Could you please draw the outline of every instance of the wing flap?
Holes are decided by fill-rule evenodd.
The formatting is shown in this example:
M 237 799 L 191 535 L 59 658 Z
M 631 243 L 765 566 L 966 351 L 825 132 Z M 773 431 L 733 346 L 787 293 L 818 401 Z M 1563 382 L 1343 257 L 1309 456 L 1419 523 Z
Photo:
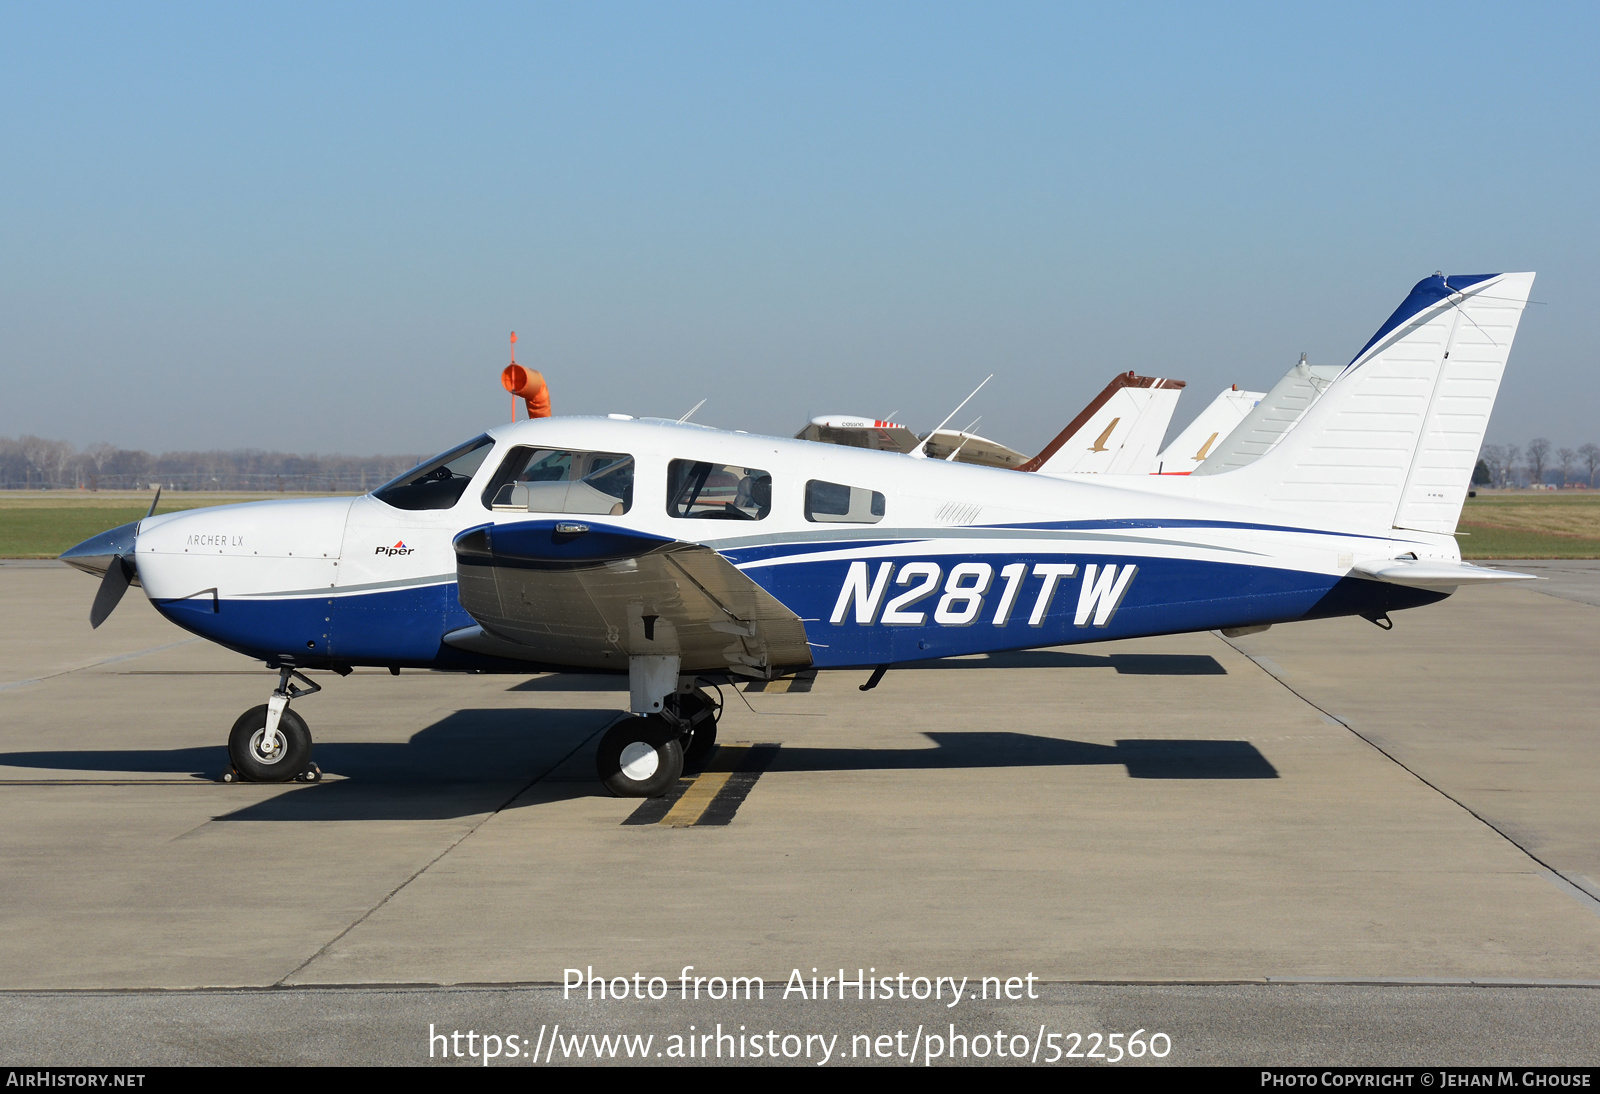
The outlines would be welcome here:
M 796 615 L 711 548 L 595 524 L 533 521 L 468 529 L 456 538 L 460 602 L 487 634 L 526 650 L 525 659 L 571 666 L 624 671 L 632 655 L 678 655 L 683 672 L 726 670 L 764 676 L 776 670 L 808 666 L 812 660 L 803 625 Z

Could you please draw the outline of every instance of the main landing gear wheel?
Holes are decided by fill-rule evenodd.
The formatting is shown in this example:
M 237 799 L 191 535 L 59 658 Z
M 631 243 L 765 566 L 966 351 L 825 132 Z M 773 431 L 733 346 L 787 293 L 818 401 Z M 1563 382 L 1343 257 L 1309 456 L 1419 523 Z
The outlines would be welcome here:
M 600 743 L 596 762 L 598 776 L 611 793 L 619 797 L 661 797 L 677 782 L 683 771 L 684 755 L 678 731 L 657 715 L 625 718 L 607 731 Z
M 685 766 L 698 767 L 710 754 L 716 745 L 718 722 L 721 712 L 721 702 L 702 689 L 671 696 L 667 701 L 677 719 L 684 748 Z
M 303 719 L 291 709 L 285 709 L 279 721 L 277 737 L 271 748 L 265 747 L 267 705 L 260 705 L 246 712 L 236 721 L 229 735 L 229 753 L 234 769 L 248 782 L 287 782 L 305 774 L 311 766 L 312 736 Z

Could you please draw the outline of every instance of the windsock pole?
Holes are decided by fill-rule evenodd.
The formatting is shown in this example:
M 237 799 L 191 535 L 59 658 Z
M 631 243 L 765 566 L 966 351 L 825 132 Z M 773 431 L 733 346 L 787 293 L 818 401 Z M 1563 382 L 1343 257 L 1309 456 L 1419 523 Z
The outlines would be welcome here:
M 511 356 L 510 365 L 515 366 L 515 354 L 516 334 L 513 330 L 510 334 Z M 516 420 L 516 406 L 517 398 L 514 392 L 511 396 L 511 420 L 513 424 Z

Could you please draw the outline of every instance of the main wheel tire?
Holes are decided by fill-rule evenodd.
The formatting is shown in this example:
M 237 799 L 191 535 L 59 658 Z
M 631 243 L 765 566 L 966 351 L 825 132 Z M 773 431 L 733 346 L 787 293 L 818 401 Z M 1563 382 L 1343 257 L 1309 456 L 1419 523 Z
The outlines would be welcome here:
M 684 753 L 686 766 L 697 768 L 709 757 L 715 748 L 717 737 L 717 724 L 715 720 L 709 719 L 696 726 L 692 733 Z
M 612 727 L 602 739 L 597 755 L 597 774 L 609 791 L 617 797 L 661 797 L 682 777 L 684 755 L 678 732 L 657 715 L 643 717 L 629 717 Z
M 721 711 L 721 705 L 701 688 L 691 692 L 674 696 L 670 700 L 674 705 L 674 712 L 681 721 L 688 724 L 689 730 L 684 742 L 684 756 L 686 767 L 697 767 L 710 755 L 716 745 L 718 722 Z
M 267 708 L 264 704 L 245 712 L 234 724 L 229 737 L 229 755 L 234 767 L 245 780 L 255 782 L 288 782 L 306 772 L 311 757 L 313 737 L 303 719 L 291 709 L 284 710 L 279 722 L 277 747 L 269 753 L 261 751 L 267 719 Z

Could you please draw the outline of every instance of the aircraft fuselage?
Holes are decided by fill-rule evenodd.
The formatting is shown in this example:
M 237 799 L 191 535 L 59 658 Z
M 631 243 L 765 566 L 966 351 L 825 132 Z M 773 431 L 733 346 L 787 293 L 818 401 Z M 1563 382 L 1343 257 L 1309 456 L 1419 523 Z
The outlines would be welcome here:
M 1362 534 L 1187 495 L 1179 488 L 1071 480 L 648 420 L 551 417 L 490 429 L 485 454 L 453 503 L 443 508 L 399 508 L 381 496 L 257 502 L 150 517 L 139 524 L 135 548 L 139 581 L 157 610 L 181 627 L 273 665 L 414 667 L 459 670 L 608 669 L 593 658 L 525 660 L 454 646 L 445 637 L 476 625 L 459 597 L 455 538 L 468 529 L 546 521 L 709 546 L 798 617 L 816 667 L 856 666 L 1353 614 L 1374 615 L 1439 599 L 1445 594 L 1350 577 L 1354 564 L 1402 556 L 1459 561 L 1453 538 L 1425 533 Z M 528 451 L 632 457 L 631 483 L 609 511 L 589 498 L 550 502 L 548 481 L 503 482 L 507 461 Z M 686 472 L 709 466 L 692 512 L 673 498 Z M 494 504 L 514 496 L 526 509 Z

